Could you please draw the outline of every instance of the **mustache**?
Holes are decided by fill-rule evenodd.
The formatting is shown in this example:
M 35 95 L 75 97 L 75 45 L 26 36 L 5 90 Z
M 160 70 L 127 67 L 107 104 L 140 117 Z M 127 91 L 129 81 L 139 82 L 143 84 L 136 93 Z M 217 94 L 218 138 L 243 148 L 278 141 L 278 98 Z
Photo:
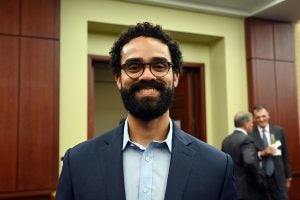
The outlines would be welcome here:
M 165 89 L 164 84 L 161 83 L 153 80 L 149 81 L 141 80 L 143 81 L 141 81 L 137 83 L 135 83 L 130 87 L 129 92 L 132 93 L 133 93 L 145 88 L 153 88 L 159 91 L 163 91 Z

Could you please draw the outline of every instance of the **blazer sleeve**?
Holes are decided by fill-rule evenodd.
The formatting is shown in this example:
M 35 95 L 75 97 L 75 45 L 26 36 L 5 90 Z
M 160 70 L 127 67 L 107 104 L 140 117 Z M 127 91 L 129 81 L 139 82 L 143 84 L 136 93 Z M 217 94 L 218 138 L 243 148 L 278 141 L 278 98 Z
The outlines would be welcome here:
M 60 176 L 57 188 L 56 195 L 56 200 L 73 200 L 74 198 L 72 186 L 71 176 L 69 160 L 70 148 L 66 153 L 63 160 L 63 167 Z
M 221 195 L 220 200 L 236 200 L 237 198 L 237 194 L 235 182 L 234 175 L 234 166 L 233 162 L 231 158 L 228 154 L 226 154 L 226 158 L 227 162 L 225 175 L 224 179 L 224 183 Z
M 259 165 L 259 161 L 257 151 L 255 148 L 254 142 L 252 140 L 248 139 L 246 139 L 241 146 L 241 153 L 245 169 L 249 180 L 255 182 L 253 183 L 258 184 L 258 187 L 264 187 L 264 174 L 261 170 Z
M 285 137 L 285 134 L 284 129 L 280 129 L 281 138 L 282 148 L 282 157 L 284 166 L 285 174 L 286 178 L 291 178 L 291 172 L 289 160 L 288 155 L 288 149 Z

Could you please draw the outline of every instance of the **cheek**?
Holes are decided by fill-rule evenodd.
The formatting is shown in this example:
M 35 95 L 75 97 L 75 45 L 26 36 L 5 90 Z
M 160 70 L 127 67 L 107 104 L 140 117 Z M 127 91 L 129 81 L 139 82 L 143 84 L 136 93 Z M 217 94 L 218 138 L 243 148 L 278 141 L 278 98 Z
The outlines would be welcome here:
M 128 78 L 125 76 L 121 74 L 121 76 L 120 74 L 117 78 L 116 76 L 115 79 L 117 86 L 119 89 L 124 88 L 130 87 L 127 85 L 129 85 L 131 81 L 132 82 L 130 78 Z

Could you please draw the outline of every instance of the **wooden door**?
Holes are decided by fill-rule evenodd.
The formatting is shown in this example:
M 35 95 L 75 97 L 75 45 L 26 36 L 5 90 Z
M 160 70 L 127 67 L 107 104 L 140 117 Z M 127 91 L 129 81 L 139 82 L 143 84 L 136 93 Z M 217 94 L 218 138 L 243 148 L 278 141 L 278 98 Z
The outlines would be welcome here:
M 204 78 L 204 69 L 203 65 L 195 64 L 185 64 L 184 68 L 183 73 L 180 78 L 179 84 L 175 90 L 174 99 L 172 105 L 170 109 L 170 115 L 173 120 L 186 132 L 206 142 L 206 134 L 205 103 Z

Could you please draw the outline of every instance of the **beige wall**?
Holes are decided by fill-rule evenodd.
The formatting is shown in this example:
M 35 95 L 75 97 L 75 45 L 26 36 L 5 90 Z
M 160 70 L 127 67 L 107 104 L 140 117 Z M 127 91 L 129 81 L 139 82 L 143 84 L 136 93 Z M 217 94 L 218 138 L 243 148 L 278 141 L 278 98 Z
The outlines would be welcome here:
M 107 55 L 117 35 L 116 30 L 141 21 L 148 21 L 159 24 L 174 34 L 179 42 L 183 52 L 183 59 L 187 62 L 197 62 L 205 64 L 206 100 L 207 133 L 208 143 L 219 148 L 222 140 L 233 128 L 232 119 L 235 111 L 247 109 L 247 85 L 243 19 L 224 17 L 172 9 L 114 1 L 94 0 L 62 0 L 61 7 L 61 36 L 60 91 L 60 157 L 69 148 L 87 139 L 87 54 Z M 100 27 L 108 27 L 103 29 Z

